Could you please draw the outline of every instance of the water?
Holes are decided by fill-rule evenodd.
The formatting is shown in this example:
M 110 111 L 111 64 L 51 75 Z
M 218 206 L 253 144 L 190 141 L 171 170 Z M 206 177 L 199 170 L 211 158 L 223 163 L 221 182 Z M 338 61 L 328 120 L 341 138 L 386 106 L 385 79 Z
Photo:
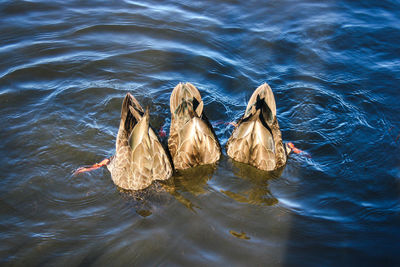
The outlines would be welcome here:
M 0 264 L 16 266 L 50 265 L 55 266 L 197 265 L 330 266 L 381 266 L 400 265 L 400 236 L 400 140 L 395 141 L 400 131 L 399 87 L 400 73 L 400 5 L 398 1 L 267 1 L 163 1 L 9 1 L 0 1 L 0 120 L 2 124 L 0 135 Z M 74 177 L 70 174 L 79 166 L 95 163 L 113 154 L 122 100 L 127 91 L 151 110 L 151 123 L 155 129 L 169 125 L 169 96 L 176 83 L 189 81 L 198 87 L 205 101 L 205 108 L 223 147 L 233 128 L 221 122 L 232 122 L 241 116 L 254 89 L 267 81 L 275 93 L 279 121 L 284 139 L 310 154 L 311 158 L 293 155 L 281 174 L 269 175 L 230 161 L 225 153 L 215 169 L 200 168 L 173 177 L 166 190 L 150 189 L 137 195 L 119 191 L 114 185 L 107 170 L 103 169 Z

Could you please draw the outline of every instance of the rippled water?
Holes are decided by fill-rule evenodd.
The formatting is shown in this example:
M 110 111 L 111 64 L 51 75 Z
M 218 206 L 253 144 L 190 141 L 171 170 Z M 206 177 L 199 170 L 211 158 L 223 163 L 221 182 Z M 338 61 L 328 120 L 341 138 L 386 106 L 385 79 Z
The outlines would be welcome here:
M 400 235 L 400 140 L 396 139 L 400 132 L 399 86 L 400 76 L 400 5 L 398 1 L 261 1 L 115 1 L 6 1 L 0 1 L 0 154 L 0 263 L 14 265 L 151 265 L 196 265 L 333 266 L 400 265 Z M 136 195 L 116 189 L 106 168 L 74 177 L 72 171 L 82 165 L 95 163 L 113 154 L 122 100 L 126 92 L 131 92 L 143 105 L 150 107 L 152 125 L 156 129 L 169 124 L 169 96 L 176 83 L 189 81 L 198 87 L 205 101 L 205 111 L 213 124 L 221 142 L 224 146 L 233 128 L 221 122 L 235 121 L 241 115 L 253 90 L 264 82 L 268 82 L 275 93 L 280 124 L 284 138 L 310 154 L 311 158 L 293 155 L 282 173 L 269 175 L 230 161 L 225 154 L 215 169 L 198 168 L 173 177 L 166 190 L 150 189 Z

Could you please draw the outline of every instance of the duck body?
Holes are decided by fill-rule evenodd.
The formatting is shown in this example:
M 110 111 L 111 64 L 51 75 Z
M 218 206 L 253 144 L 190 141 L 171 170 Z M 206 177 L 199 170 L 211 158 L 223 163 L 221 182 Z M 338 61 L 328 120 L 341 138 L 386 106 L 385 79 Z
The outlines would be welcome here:
M 268 84 L 265 83 L 257 88 L 250 99 L 244 114 L 238 123 L 227 143 L 226 147 L 228 156 L 237 161 L 249 164 L 261 170 L 268 171 L 272 171 L 283 167 L 286 163 L 288 154 L 290 153 L 290 148 L 282 142 L 282 137 L 276 115 L 276 105 L 274 96 L 272 91 Z
M 116 151 L 115 156 L 111 157 L 110 162 L 107 167 L 111 173 L 112 179 L 115 184 L 120 187 L 127 190 L 138 190 L 146 188 L 155 180 L 165 180 L 172 176 L 173 168 L 170 159 L 166 151 L 163 147 L 154 131 L 149 125 L 149 113 L 147 109 L 145 112 L 138 102 L 129 92 L 125 97 L 122 105 L 121 114 L 121 119 L 116 142 Z
M 175 169 L 185 169 L 206 164 L 212 164 L 219 160 L 221 153 L 221 147 L 209 121 L 203 112 L 204 105 L 199 92 L 196 87 L 189 83 L 179 83 L 174 89 L 171 95 L 170 101 L 171 117 L 170 135 L 168 141 L 168 146 L 173 162 Z

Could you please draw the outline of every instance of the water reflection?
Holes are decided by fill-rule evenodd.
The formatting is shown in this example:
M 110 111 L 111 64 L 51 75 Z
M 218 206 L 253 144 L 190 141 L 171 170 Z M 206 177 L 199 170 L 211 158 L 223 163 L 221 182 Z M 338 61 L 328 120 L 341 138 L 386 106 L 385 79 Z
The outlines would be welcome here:
M 277 204 L 278 200 L 272 195 L 268 187 L 268 181 L 272 179 L 280 177 L 284 168 L 269 172 L 259 170 L 249 165 L 231 160 L 230 160 L 234 174 L 243 180 L 237 184 L 233 183 L 235 188 L 233 188 L 230 190 L 221 190 L 222 193 L 238 202 L 242 203 L 246 203 L 258 205 L 264 205 L 271 206 Z
M 180 170 L 174 174 L 171 178 L 166 181 L 156 181 L 149 187 L 143 190 L 135 191 L 126 190 L 118 187 L 118 191 L 123 199 L 127 201 L 135 210 L 140 216 L 145 217 L 152 215 L 152 208 L 154 205 L 159 206 L 163 203 L 165 204 L 171 201 L 171 196 L 193 212 L 196 212 L 195 208 L 201 209 L 200 207 L 194 204 L 190 199 L 191 196 L 198 196 L 206 193 L 208 191 L 205 189 L 207 182 L 211 179 L 217 165 L 202 165 L 204 166 L 199 166 L 185 170 Z
M 204 165 L 191 168 L 184 170 L 180 170 L 176 172 L 172 178 L 167 181 L 163 182 L 164 188 L 177 200 L 182 204 L 192 211 L 196 212 L 195 208 L 201 209 L 200 207 L 194 204 L 189 198 L 193 196 L 198 196 L 207 193 L 206 186 L 207 182 L 211 179 L 216 167 L 215 163 L 211 165 Z
M 195 196 L 201 195 L 206 193 L 205 187 L 207 183 L 211 178 L 216 168 L 216 165 L 202 165 L 197 167 L 184 170 L 179 170 L 174 177 L 174 184 L 177 190 L 184 192 L 189 192 Z
M 117 187 L 117 189 L 122 199 L 124 199 L 128 205 L 134 209 L 136 213 L 143 217 L 147 217 L 153 214 L 153 207 L 157 206 L 161 206 L 163 204 L 169 203 L 171 198 L 168 192 L 161 183 L 155 182 L 152 185 L 145 189 L 137 191 L 127 190 Z

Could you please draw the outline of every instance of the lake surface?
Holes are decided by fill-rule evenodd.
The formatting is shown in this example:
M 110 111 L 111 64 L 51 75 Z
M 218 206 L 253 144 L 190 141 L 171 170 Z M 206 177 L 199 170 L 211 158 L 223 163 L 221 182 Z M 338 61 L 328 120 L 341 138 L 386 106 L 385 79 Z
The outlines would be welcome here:
M 399 266 L 400 262 L 400 68 L 400 1 L 163 1 L 0 1 L 0 216 L 0 264 L 14 266 L 171 266 L 244 266 Z M 114 185 L 106 168 L 73 177 L 72 172 L 78 167 L 98 162 L 114 153 L 122 99 L 130 91 L 143 106 L 150 108 L 152 127 L 169 131 L 169 99 L 171 91 L 180 82 L 192 82 L 200 91 L 205 103 L 205 111 L 214 127 L 221 144 L 225 145 L 233 129 L 227 122 L 235 121 L 241 116 L 254 89 L 268 81 L 276 97 L 278 117 L 284 140 L 292 142 L 311 156 L 292 155 L 282 173 L 268 174 L 229 160 L 224 149 L 224 155 L 215 168 L 204 167 L 177 174 L 163 187 L 155 185 L 141 193 L 123 192 Z

